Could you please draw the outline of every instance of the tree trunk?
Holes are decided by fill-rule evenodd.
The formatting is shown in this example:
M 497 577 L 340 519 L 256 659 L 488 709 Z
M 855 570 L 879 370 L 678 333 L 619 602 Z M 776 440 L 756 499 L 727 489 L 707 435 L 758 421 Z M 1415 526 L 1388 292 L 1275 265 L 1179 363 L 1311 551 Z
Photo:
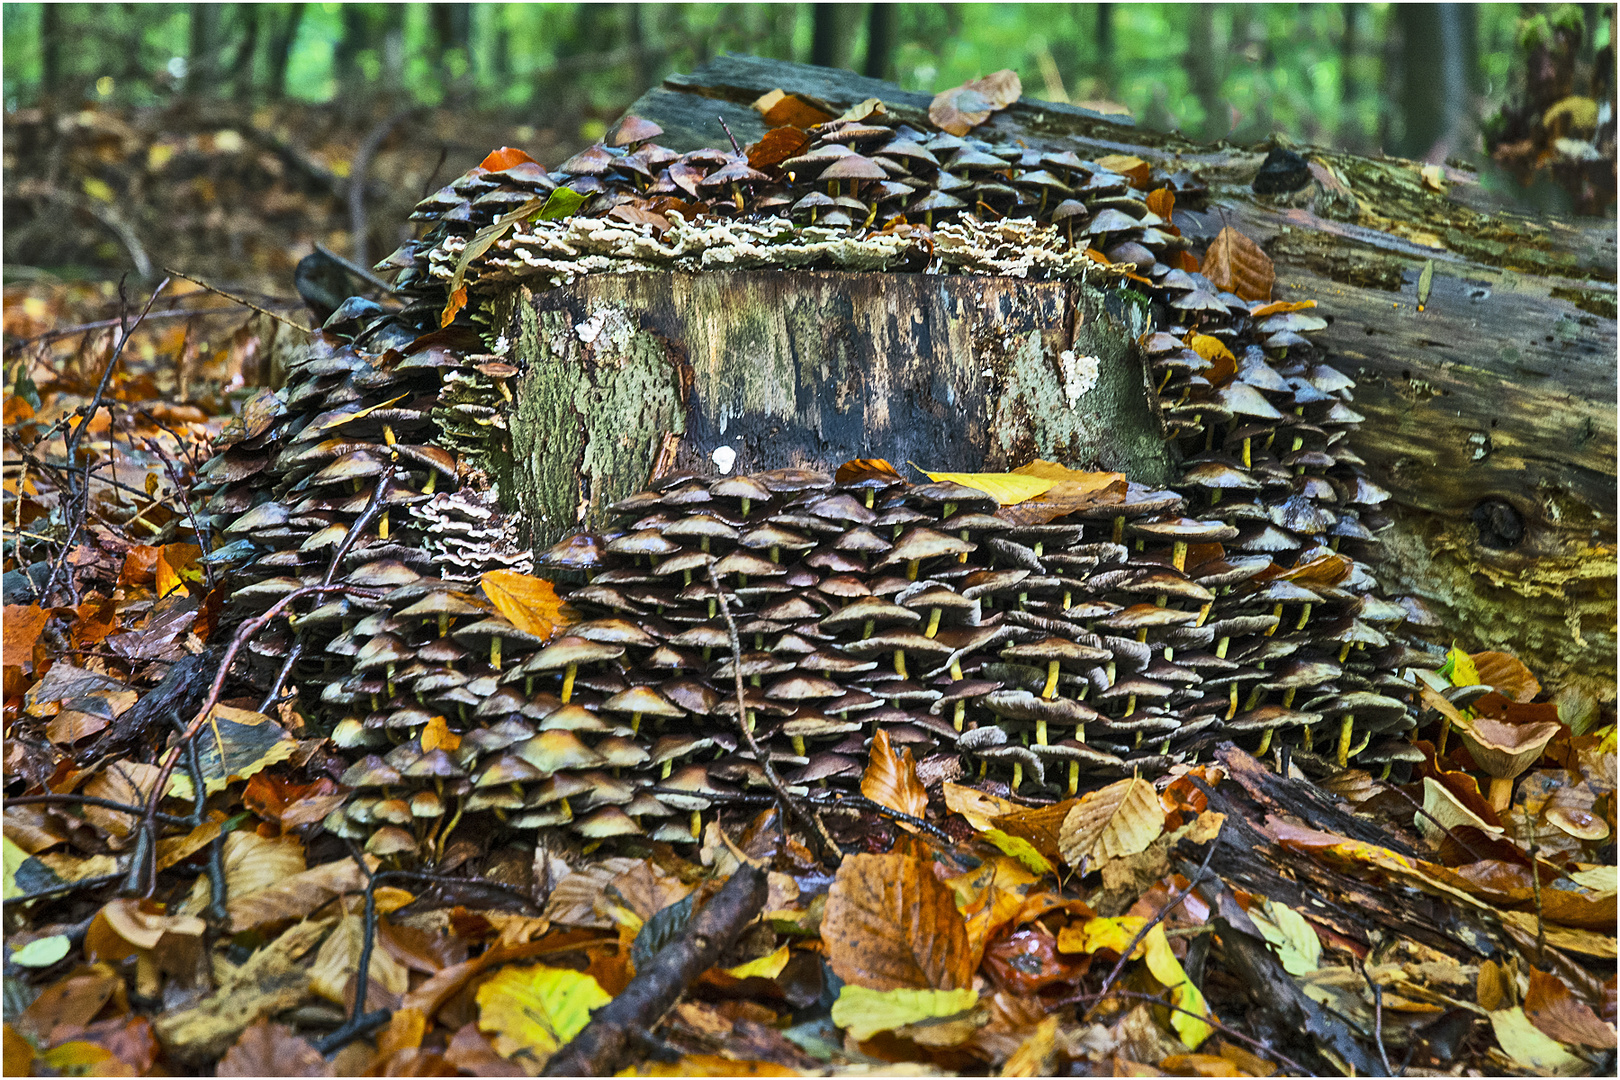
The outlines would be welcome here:
M 1551 684 L 1579 683 L 1612 701 L 1615 669 L 1615 241 L 1612 224 L 1527 217 L 1496 208 L 1472 174 L 1448 169 L 1444 195 L 1425 184 L 1416 163 L 1301 148 L 1314 169 L 1304 188 L 1285 196 L 1257 196 L 1249 186 L 1269 147 L 1214 149 L 1071 106 L 1024 100 L 996 115 L 974 134 L 1041 147 L 1072 148 L 1083 157 L 1130 153 L 1172 169 L 1195 169 L 1211 188 L 1203 205 L 1175 209 L 1174 222 L 1200 251 L 1227 224 L 1257 240 L 1276 262 L 1278 300 L 1316 300 L 1332 325 L 1314 337 L 1358 384 L 1355 408 L 1367 417 L 1355 445 L 1376 480 L 1392 489 L 1393 528 L 1385 534 L 1383 571 L 1391 586 L 1422 599 L 1435 613 L 1435 639 L 1475 648 L 1503 648 L 1522 656 Z M 660 142 L 678 151 L 714 144 L 718 113 L 744 143 L 764 134 L 750 101 L 775 88 L 803 94 L 838 110 L 876 96 L 899 118 L 923 127 L 930 98 L 847 72 L 729 55 L 651 90 L 631 109 L 665 127 Z M 1432 289 L 1421 308 L 1417 292 L 1425 266 L 1431 266 Z
M 814 65 L 832 68 L 842 65 L 842 50 L 841 15 L 838 4 L 817 3 L 812 5 L 812 41 L 810 62 Z
M 874 78 L 885 78 L 888 74 L 893 46 L 894 7 L 886 3 L 871 3 L 868 10 L 866 55 L 863 64 L 863 75 Z
M 63 87 L 62 44 L 63 31 L 62 20 L 62 9 L 56 4 L 47 4 L 40 7 L 40 35 L 42 83 L 43 92 L 48 97 L 56 95 Z
M 286 80 L 292 51 L 307 7 L 303 2 L 290 5 L 283 26 L 272 43 L 268 81 L 270 95 L 277 100 L 284 98 L 286 93 Z
M 1037 457 L 1119 470 L 1150 486 L 1170 480 L 1170 461 L 1141 362 L 1130 345 L 1146 318 L 1080 283 L 1002 278 L 825 272 L 713 272 L 698 274 L 652 273 L 588 277 L 562 289 L 509 291 L 491 316 L 528 368 L 514 389 L 519 412 L 512 430 L 512 488 L 544 547 L 580 525 L 601 527 L 606 506 L 643 488 L 656 467 L 746 472 L 785 467 L 832 468 L 847 459 L 871 457 L 943 471 L 1007 470 Z

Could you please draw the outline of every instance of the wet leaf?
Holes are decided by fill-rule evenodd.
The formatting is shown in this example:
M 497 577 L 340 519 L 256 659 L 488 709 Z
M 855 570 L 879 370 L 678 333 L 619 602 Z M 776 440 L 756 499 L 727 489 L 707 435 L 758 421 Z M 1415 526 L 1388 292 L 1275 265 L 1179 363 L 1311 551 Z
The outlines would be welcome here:
M 840 465 L 836 471 L 835 478 L 838 484 L 849 484 L 864 480 L 879 480 L 895 484 L 904 483 L 903 478 L 888 461 L 881 459 L 853 459 Z
M 832 1021 L 859 1042 L 867 1041 L 879 1032 L 895 1030 L 910 1024 L 964 1014 L 976 1007 L 979 997 L 977 991 L 968 988 L 945 990 L 902 988 L 875 990 L 860 986 L 844 985 L 831 1009 Z
M 154 569 L 156 594 L 161 598 L 183 589 L 187 581 L 201 581 L 202 577 L 198 562 L 202 554 L 201 548 L 194 544 L 179 543 L 165 545 L 159 549 L 159 557 Z
M 1561 1043 L 1613 1050 L 1617 1044 L 1616 1033 L 1613 1027 L 1602 1022 L 1589 1006 L 1575 997 L 1566 984 L 1555 975 L 1532 967 L 1523 1006 L 1527 1018 L 1539 1031 Z
M 500 172 L 520 164 L 529 163 L 535 163 L 533 158 L 522 150 L 510 147 L 501 147 L 492 151 L 480 162 L 479 167 L 491 172 Z
M 1294 909 L 1266 898 L 1258 905 L 1250 907 L 1248 914 L 1269 944 L 1273 947 L 1287 972 L 1293 975 L 1303 975 L 1318 969 L 1321 953 L 1321 942 L 1311 924 Z
M 759 112 L 767 127 L 774 129 L 784 127 L 808 128 L 832 120 L 834 115 L 797 95 L 775 89 L 763 95 L 752 103 L 752 108 Z
M 45 988 L 35 1000 L 13 1021 L 18 1031 L 40 1042 L 52 1042 L 56 1029 L 80 1029 L 89 1025 L 108 1003 L 123 990 L 123 981 L 110 965 L 98 963 L 65 978 Z
M 37 939 L 18 949 L 9 957 L 11 962 L 23 967 L 43 968 L 51 966 L 67 955 L 71 947 L 70 939 L 65 935 L 58 934 Z
M 577 971 L 538 965 L 504 968 L 477 990 L 476 998 L 479 1009 L 479 1029 L 494 1036 L 495 1049 L 507 1058 L 523 1053 L 544 1061 L 587 1026 L 591 1011 L 612 1000 L 593 977 Z
M 1122 955 L 1148 921 L 1145 917 L 1128 916 L 1096 917 L 1064 927 L 1058 937 L 1059 952 L 1088 954 L 1106 949 Z M 1132 951 L 1131 958 L 1138 959 L 1144 954 L 1144 943 L 1138 942 Z
M 1004 853 L 1016 859 L 1023 865 L 1033 872 L 1042 875 L 1055 872 L 1055 868 L 1049 859 L 1027 839 L 1013 836 L 999 829 L 992 828 L 981 832 L 982 838 L 995 846 Z
M 1055 480 L 1041 477 L 1008 473 L 971 473 L 925 472 L 929 479 L 935 481 L 950 481 L 985 492 L 1003 505 L 1015 505 L 1045 493 L 1055 485 Z
M 519 629 L 548 641 L 558 627 L 574 620 L 573 612 L 557 595 L 555 587 L 550 581 L 509 570 L 501 569 L 487 572 L 481 577 L 481 584 L 486 595 L 503 617 Z
M 721 969 L 727 974 L 738 979 L 754 977 L 769 979 L 774 979 L 782 973 L 786 966 L 790 957 L 789 945 L 784 945 L 769 954 L 730 968 Z
M 887 732 L 880 728 L 873 735 L 868 766 L 863 774 L 860 787 L 861 794 L 874 802 L 911 817 L 923 818 L 927 809 L 927 795 L 917 775 L 916 766 L 909 749 L 903 748 L 897 751 L 892 747 Z
M 1059 841 L 1065 863 L 1082 873 L 1099 868 L 1111 860 L 1143 852 L 1163 831 L 1165 816 L 1151 782 L 1134 777 L 1118 781 L 1086 795 L 1070 810 L 1063 823 Z
M 468 301 L 468 293 L 466 285 L 462 284 L 448 292 L 446 304 L 441 313 L 439 325 L 447 328 L 454 320 L 456 316 L 466 305 Z
M 1302 301 L 1277 301 L 1261 304 L 1250 308 L 1250 317 L 1256 319 L 1262 319 L 1275 314 L 1286 314 L 1315 308 L 1318 303 L 1314 300 Z
M 1004 507 L 999 515 L 1016 524 L 1043 524 L 1055 519 L 1093 506 L 1110 504 L 1123 500 L 1128 489 L 1124 473 L 1092 472 L 1071 469 L 1053 462 L 1037 460 L 1013 470 L 1013 474 L 1055 481 L 1047 491 L 1010 507 Z
M 1071 809 L 1078 803 L 1078 799 L 1070 799 L 1045 807 L 1029 808 L 1017 807 L 994 818 L 990 825 L 1011 837 L 1026 841 L 1050 861 L 1062 858 L 1061 835 L 1063 823 Z
M 810 136 L 798 126 L 787 125 L 775 127 L 757 142 L 747 147 L 747 159 L 749 166 L 755 169 L 763 169 L 775 166 L 800 153 L 810 144 Z
M 1522 1007 L 1516 1007 L 1492 1011 L 1489 1016 L 1497 1040 L 1503 1051 L 1519 1065 L 1543 1074 L 1574 1075 L 1585 1071 L 1583 1063 L 1564 1049 L 1560 1044 L 1539 1030 L 1531 1023 Z
M 288 829 L 319 822 L 348 799 L 350 792 L 325 776 L 311 783 L 294 783 L 268 772 L 258 772 L 248 782 L 242 796 L 243 806 L 265 820 L 277 823 Z
M 1275 280 L 1275 271 L 1272 260 L 1254 241 L 1228 225 L 1219 233 L 1202 259 L 1203 274 L 1220 289 L 1233 293 L 1246 301 L 1269 300 Z
M 1152 928 L 1144 940 L 1146 965 L 1155 978 L 1170 990 L 1172 1004 L 1185 1011 L 1173 1011 L 1170 1016 L 1171 1027 L 1189 1048 L 1196 1049 L 1212 1034 L 1213 1028 L 1201 1018 L 1211 1015 L 1202 993 L 1190 980 L 1172 951 L 1163 926 L 1159 925 Z
M 419 736 L 420 743 L 424 752 L 430 752 L 435 749 L 443 749 L 447 751 L 453 751 L 459 748 L 462 737 L 449 730 L 446 718 L 441 715 L 436 715 L 427 722 Z
M 820 932 L 830 968 L 847 983 L 882 990 L 907 987 L 918 989 L 956 989 L 969 985 L 972 975 L 972 961 L 966 929 L 950 889 L 934 875 L 932 863 L 905 855 L 853 855 L 843 859 L 831 888 Z
M 18 666 L 29 672 L 33 671 L 33 649 L 50 615 L 36 605 L 5 605 L 3 615 L 3 665 L 8 666 Z
M 351 1005 L 363 942 L 364 929 L 358 903 L 343 915 L 332 932 L 322 944 L 309 970 L 309 986 L 315 993 L 340 1006 Z M 380 1008 L 398 1008 L 403 995 L 409 987 L 409 969 L 384 948 L 373 948 L 370 957 L 365 1010 L 370 1011 Z
M 289 1026 L 262 1019 L 246 1029 L 218 1064 L 216 1075 L 222 1077 L 261 1077 L 334 1076 L 333 1068 L 307 1040 L 296 1035 Z
M 344 858 L 281 879 L 269 886 L 247 894 L 227 892 L 227 902 L 232 932 L 240 932 L 269 923 L 306 916 L 338 896 L 364 891 L 366 884 L 365 874 L 353 858 Z M 376 861 L 368 856 L 368 863 L 374 866 Z
M 1204 373 L 1212 385 L 1219 387 L 1230 381 L 1236 372 L 1236 363 L 1235 356 L 1222 340 L 1213 336 L 1193 332 L 1188 335 L 1186 344 L 1203 358 L 1211 362 L 1212 368 Z
M 206 791 L 211 794 L 222 790 L 232 781 L 249 778 L 263 769 L 287 759 L 297 748 L 297 741 L 266 714 L 217 704 L 196 737 Z M 167 795 L 188 800 L 192 797 L 192 780 L 188 769 L 182 764 L 172 772 Z
M 1503 829 L 1488 823 L 1455 794 L 1450 787 L 1433 777 L 1425 777 L 1422 813 L 1414 811 L 1413 815 L 1419 831 L 1432 842 L 1438 842 L 1445 834 L 1444 830 L 1470 825 L 1492 835 L 1502 835 Z
M 1448 679 L 1453 686 L 1467 686 L 1480 684 L 1481 680 L 1471 656 L 1454 646 L 1448 653 L 1446 661 L 1438 670 L 1440 675 Z

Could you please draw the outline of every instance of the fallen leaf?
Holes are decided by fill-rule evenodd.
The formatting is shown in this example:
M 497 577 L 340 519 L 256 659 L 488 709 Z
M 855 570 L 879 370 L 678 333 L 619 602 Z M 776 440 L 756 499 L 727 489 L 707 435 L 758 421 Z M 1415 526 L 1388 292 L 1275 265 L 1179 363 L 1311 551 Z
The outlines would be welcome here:
M 521 1054 L 544 1061 L 587 1025 L 592 1010 L 606 1004 L 611 998 L 592 977 L 582 972 L 540 965 L 525 967 L 508 966 L 480 986 L 475 997 L 479 1008 L 479 1030 L 493 1034 L 495 1049 L 507 1059 Z
M 1059 840 L 1064 861 L 1080 873 L 1087 873 L 1114 859 L 1143 852 L 1163 832 L 1165 815 L 1151 782 L 1134 777 L 1121 780 L 1086 795 L 1070 810 L 1063 823 Z
M 202 554 L 201 548 L 194 544 L 179 543 L 164 545 L 159 552 L 159 557 L 154 569 L 155 579 L 155 591 L 160 599 L 184 588 L 186 581 L 200 581 L 202 575 L 197 563 Z
M 1054 1075 L 1054 1069 L 1059 1018 L 1055 1015 L 1049 1015 L 1040 1021 L 1033 1032 L 1025 1039 L 1003 1065 L 1000 1074 L 1005 1077 L 1030 1077 Z
M 1275 280 L 1275 269 L 1271 259 L 1252 239 L 1228 225 L 1221 230 L 1202 258 L 1203 275 L 1220 289 L 1233 293 L 1246 301 L 1269 300 Z
M 311 783 L 293 783 L 267 772 L 258 772 L 248 782 L 242 796 L 243 806 L 265 820 L 277 823 L 287 830 L 319 822 L 348 799 L 351 792 L 327 777 L 322 777 Z
M 1444 195 L 1447 189 L 1447 183 L 1443 166 L 1428 163 L 1420 168 L 1420 174 L 1424 186 L 1430 190 Z
M 1001 516 L 1015 524 L 1043 524 L 1060 517 L 1094 506 L 1122 501 L 1128 491 L 1124 473 L 1090 472 L 1071 469 L 1053 462 L 1037 460 L 1013 470 L 1014 475 L 1026 476 L 1055 481 L 1047 491 L 1001 511 Z
M 1248 914 L 1265 939 L 1275 950 L 1286 971 L 1293 975 L 1303 975 L 1318 968 L 1321 954 L 1321 942 L 1311 924 L 1292 907 L 1267 899 L 1262 899 L 1260 903 L 1249 908 Z
M 274 884 L 245 895 L 226 893 L 231 930 L 238 933 L 268 923 L 305 916 L 342 894 L 360 893 L 366 886 L 366 876 L 353 858 L 343 858 L 285 878 Z M 377 861 L 368 855 L 368 866 L 374 867 Z
M 1061 835 L 1063 823 L 1069 812 L 1080 800 L 1070 799 L 1049 806 L 1032 808 L 1018 807 L 996 816 L 989 825 L 1011 837 L 1026 841 L 1047 859 L 1054 860 L 1062 857 Z M 988 831 L 985 827 L 979 831 Z
M 1445 663 L 1438 669 L 1438 673 L 1449 680 L 1453 686 L 1467 686 L 1480 684 L 1481 680 L 1472 657 L 1455 646 L 1449 650 Z
M 510 147 L 501 147 L 489 153 L 480 163 L 479 167 L 490 172 L 500 172 L 525 163 L 535 163 L 533 158 L 522 150 Z
M 55 1040 L 52 1033 L 59 1029 L 81 1029 L 89 1025 L 123 987 L 123 981 L 110 964 L 96 963 L 47 987 L 12 1022 L 21 1034 L 47 1045 Z
M 1042 875 L 1056 872 L 1051 860 L 1025 838 L 1013 836 L 999 829 L 992 828 L 981 832 L 980 836 L 1006 854 L 1016 859 L 1023 865 L 1033 872 Z
M 1305 300 L 1303 301 L 1275 301 L 1267 303 L 1262 303 L 1250 308 L 1250 317 L 1256 319 L 1262 319 L 1275 314 L 1286 314 L 1314 308 L 1318 305 L 1315 300 Z
M 975 1008 L 979 998 L 977 991 L 969 988 L 942 990 L 903 988 L 876 990 L 861 986 L 844 985 L 831 1009 L 833 1023 L 846 1030 L 856 1041 L 865 1042 L 881 1031 L 890 1031 L 918 1022 L 957 1016 Z
M 345 913 L 321 946 L 309 971 L 309 987 L 317 994 L 338 1005 L 347 1007 L 351 1005 L 363 942 L 363 921 L 358 909 Z M 409 987 L 409 969 L 384 948 L 374 948 L 370 954 L 365 1012 L 381 1008 L 398 1009 L 400 1000 Z
M 800 154 L 810 143 L 810 136 L 798 126 L 787 125 L 774 127 L 757 142 L 748 146 L 746 152 L 748 165 L 756 170 L 777 166 L 787 159 Z
M 1027 809 L 1019 804 L 963 785 L 944 783 L 941 788 L 948 810 L 962 815 L 976 829 L 982 831 L 992 827 L 993 820 L 1018 813 Z
M 1532 967 L 1523 1006 L 1526 1016 L 1539 1031 L 1561 1043 L 1604 1049 L 1615 1049 L 1617 1042 L 1615 1029 L 1602 1022 L 1589 1006 L 1575 997 L 1566 984 L 1555 975 Z
M 807 128 L 833 120 L 833 114 L 820 108 L 797 95 L 787 93 L 780 89 L 774 89 L 754 101 L 751 107 L 760 113 L 767 127 L 774 129 L 787 126 Z
M 1203 1018 L 1212 1016 L 1200 989 L 1192 983 L 1173 953 L 1163 926 L 1159 925 L 1152 928 L 1144 940 L 1146 965 L 1153 976 L 1170 990 L 1172 1004 L 1182 1011 L 1173 1011 L 1170 1015 L 1170 1025 L 1189 1048 L 1196 1050 L 1214 1030 Z
M 1065 926 L 1057 936 L 1059 952 L 1088 954 L 1106 949 L 1122 955 L 1148 920 L 1137 916 L 1118 916 L 1114 917 L 1097 917 Z M 1144 943 L 1138 942 L 1130 955 L 1132 959 L 1140 958 L 1144 952 Z
M 1218 387 L 1223 386 L 1232 379 L 1236 372 L 1236 363 L 1235 356 L 1222 340 L 1213 336 L 1193 332 L 1188 335 L 1187 344 L 1200 356 L 1214 365 L 1204 375 L 1212 385 Z
M 985 492 L 1004 506 L 1017 504 L 1045 493 L 1055 485 L 1056 481 L 1051 479 L 1013 473 L 957 473 L 924 471 L 930 480 L 938 482 L 945 481 L 953 482 Z
M 1138 156 L 1123 154 L 1111 154 L 1097 159 L 1097 164 L 1103 169 L 1126 177 L 1134 188 L 1143 189 L 1149 181 L 1151 169 L 1148 163 Z
M 445 1060 L 460 1071 L 478 1077 L 519 1077 L 527 1075 L 520 1066 L 499 1056 L 484 1035 L 480 1033 L 476 1022 L 469 1022 L 461 1027 L 452 1038 L 444 1054 Z
M 764 956 L 737 966 L 721 969 L 727 974 L 737 979 L 754 977 L 768 979 L 774 979 L 782 973 L 790 958 L 790 947 L 785 944 L 776 950 Z
M 941 92 L 934 97 L 929 107 L 929 119 L 937 128 L 961 137 L 989 118 L 992 113 L 1005 108 L 1018 100 L 1022 92 L 1021 82 L 1015 72 L 1005 69 Z
M 1500 1048 L 1517 1064 L 1545 1075 L 1575 1075 L 1586 1070 L 1583 1062 L 1569 1053 L 1558 1043 L 1535 1027 L 1528 1018 L 1524 1009 L 1517 1007 L 1492 1011 L 1489 1017 Z
M 334 1076 L 333 1068 L 307 1040 L 296 1035 L 289 1026 L 262 1019 L 246 1029 L 218 1064 L 216 1075 L 222 1077 L 259 1077 Z
M 224 842 L 227 903 L 231 905 L 273 887 L 282 887 L 305 872 L 306 865 L 303 844 L 296 836 L 286 835 L 271 839 L 263 837 L 252 831 L 239 829 L 228 834 Z M 211 895 L 211 885 L 207 874 L 198 876 L 187 899 L 180 909 L 183 914 L 198 914 L 207 908 Z
M 9 961 L 23 967 L 43 968 L 51 966 L 67 955 L 71 947 L 70 939 L 65 935 L 58 934 L 36 939 L 13 952 Z
M 486 595 L 503 617 L 520 630 L 544 640 L 550 640 L 558 627 L 574 620 L 572 611 L 557 595 L 555 587 L 550 581 L 509 570 L 501 569 L 487 572 L 481 577 L 481 584 Z
M 1499 693 L 1517 703 L 1530 703 L 1541 691 L 1541 685 L 1525 664 L 1511 654 L 1495 651 L 1486 651 L 1469 655 L 1475 670 L 1475 675 L 1480 682 L 1492 686 Z
M 852 459 L 841 464 L 835 472 L 835 481 L 841 485 L 850 484 L 862 481 L 880 481 L 892 484 L 904 484 L 904 479 L 889 462 L 883 459 Z
M 902 855 L 853 855 L 843 859 L 830 890 L 820 932 L 830 968 L 847 983 L 880 990 L 908 987 L 918 989 L 959 989 L 971 983 L 972 969 L 967 931 L 949 888 L 934 875 L 931 862 Z
M 1168 187 L 1161 187 L 1148 194 L 1145 200 L 1148 210 L 1168 222 L 1171 218 L 1175 202 L 1174 192 Z
M 3 665 L 8 666 L 19 666 L 26 672 L 33 672 L 33 649 L 42 632 L 49 617 L 49 613 L 34 605 L 5 605 L 3 613 Z
M 223 790 L 230 782 L 251 777 L 258 772 L 291 756 L 297 749 L 297 741 L 265 713 L 216 704 L 196 737 L 205 789 L 210 794 Z M 183 761 L 171 775 L 167 795 L 186 800 L 192 799 L 192 778 Z
M 928 797 L 916 773 L 916 765 L 908 748 L 894 749 L 886 732 L 880 728 L 873 735 L 868 765 L 861 780 L 860 791 L 864 797 L 905 815 L 922 819 L 926 814 Z

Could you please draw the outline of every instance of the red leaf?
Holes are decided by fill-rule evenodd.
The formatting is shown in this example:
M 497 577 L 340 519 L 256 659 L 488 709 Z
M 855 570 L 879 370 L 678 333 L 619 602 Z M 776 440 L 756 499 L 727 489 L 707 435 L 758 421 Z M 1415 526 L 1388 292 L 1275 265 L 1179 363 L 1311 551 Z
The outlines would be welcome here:
M 509 147 L 501 147 L 488 154 L 478 166 L 492 172 L 498 172 L 523 163 L 534 163 L 534 159 L 523 151 Z

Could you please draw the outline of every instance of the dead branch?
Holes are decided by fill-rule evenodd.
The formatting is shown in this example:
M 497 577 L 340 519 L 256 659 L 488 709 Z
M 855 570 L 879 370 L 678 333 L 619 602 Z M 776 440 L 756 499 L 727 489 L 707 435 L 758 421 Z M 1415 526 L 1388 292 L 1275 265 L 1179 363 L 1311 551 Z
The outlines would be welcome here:
M 624 991 L 595 1013 L 588 1025 L 548 1061 L 542 1076 L 612 1075 L 618 1070 L 635 1034 L 652 1031 L 690 983 L 712 965 L 743 928 L 763 910 L 768 891 L 765 872 L 743 863 L 714 897 L 698 911 L 682 933 L 661 950 L 646 970 L 639 972 Z
M 226 291 L 204 281 L 171 268 L 165 268 L 166 273 L 191 282 L 209 291 L 307 334 L 314 334 L 315 330 L 253 302 L 241 296 Z
M 1135 935 L 1121 954 L 1114 967 L 1104 981 L 1098 995 L 1099 1000 L 1105 998 L 1122 972 L 1138 944 L 1177 907 L 1185 900 L 1205 877 L 1220 840 L 1220 834 L 1223 823 L 1209 843 L 1202 863 L 1185 888 L 1178 890 Z
M 412 105 L 397 110 L 378 123 L 365 135 L 352 160 L 347 195 L 355 263 L 366 267 L 371 261 L 368 254 L 368 222 L 365 207 L 365 190 L 371 161 L 383 143 L 397 126 L 420 111 L 419 107 Z M 348 269 L 375 283 L 377 279 L 369 271 L 357 269 L 345 260 L 336 259 Z

